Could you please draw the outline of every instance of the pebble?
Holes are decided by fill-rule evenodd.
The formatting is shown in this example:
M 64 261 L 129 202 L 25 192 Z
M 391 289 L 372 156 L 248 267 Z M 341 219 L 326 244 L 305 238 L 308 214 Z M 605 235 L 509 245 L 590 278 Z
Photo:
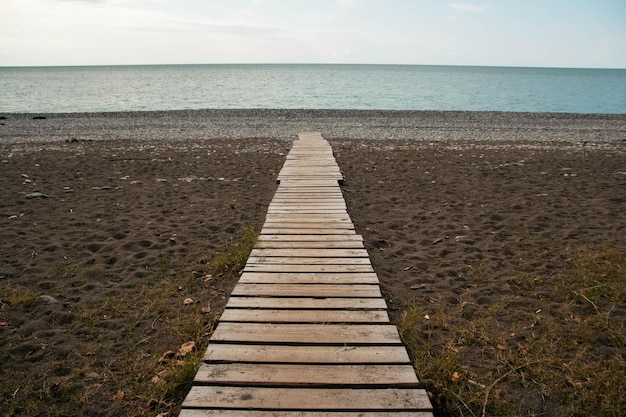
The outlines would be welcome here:
M 38 297 L 37 298 L 37 299 L 47 303 L 50 304 L 60 304 L 60 301 L 53 297 L 48 295 L 42 295 Z
M 49 196 L 40 192 L 36 192 L 28 194 L 26 196 L 27 199 L 44 198 L 49 198 Z

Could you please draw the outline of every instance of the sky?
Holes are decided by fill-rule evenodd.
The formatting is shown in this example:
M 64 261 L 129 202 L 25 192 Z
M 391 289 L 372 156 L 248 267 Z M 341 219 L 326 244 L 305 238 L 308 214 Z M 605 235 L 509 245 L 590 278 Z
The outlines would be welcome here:
M 505 66 L 602 68 L 626 68 L 626 0 L 249 0 L 0 0 L 0 66 L 169 64 L 268 63 L 330 63 Z

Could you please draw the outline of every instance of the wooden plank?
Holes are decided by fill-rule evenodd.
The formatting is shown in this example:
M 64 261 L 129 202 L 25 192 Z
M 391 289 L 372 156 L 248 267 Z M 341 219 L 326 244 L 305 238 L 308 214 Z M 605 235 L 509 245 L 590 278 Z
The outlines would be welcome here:
M 293 272 L 297 273 L 302 272 L 330 272 L 334 273 L 353 272 L 372 272 L 374 271 L 371 265 L 310 265 L 303 264 L 303 265 L 295 264 L 297 265 L 281 264 L 269 264 L 264 263 L 260 264 L 247 264 L 244 268 L 244 272 Z
M 337 221 L 315 222 L 297 222 L 293 221 L 271 222 L 266 221 L 264 225 L 263 224 L 263 229 L 269 229 L 267 230 L 284 228 L 287 229 L 331 229 L 354 230 L 354 225 L 349 221 Z
M 433 417 L 433 413 L 418 411 L 395 411 L 387 412 L 375 411 L 371 412 L 353 411 L 315 411 L 311 412 L 303 411 L 288 411 L 272 410 L 266 411 L 252 410 L 200 409 L 183 409 L 178 417 Z
M 268 210 L 274 211 L 275 210 L 330 210 L 346 210 L 345 204 L 308 204 L 304 203 L 300 204 L 269 204 Z
M 329 201 L 325 202 L 318 199 L 310 199 L 306 200 L 298 199 L 286 199 L 279 201 L 273 201 L 268 207 L 281 208 L 313 208 L 311 207 L 320 208 L 346 208 L 346 204 L 342 202 Z
M 325 215 L 288 215 L 290 214 L 283 215 L 279 215 L 271 214 L 266 217 L 266 222 L 272 223 L 288 221 L 293 222 L 298 222 L 303 223 L 308 222 L 312 223 L 335 222 L 351 222 L 351 220 L 347 213 L 339 215 L 335 214 Z
M 266 234 L 262 234 L 258 237 L 260 241 L 305 241 L 309 242 L 314 241 L 330 241 L 353 242 L 355 241 L 359 242 L 363 241 L 363 237 L 357 234 L 351 235 L 284 235 Z
M 316 257 L 355 257 L 368 258 L 368 252 L 364 249 L 266 249 L 256 248 L 251 251 L 249 257 L 256 257 Z
M 364 247 L 361 241 L 302 241 L 298 242 L 288 241 L 259 241 L 256 246 L 258 248 L 275 248 L 279 249 L 292 248 L 343 248 L 364 248 Z
M 346 364 L 324 364 L 320 365 L 312 364 L 238 364 L 202 364 L 199 369 L 194 380 L 195 383 L 230 384 L 243 385 L 258 384 L 288 386 L 299 386 L 306 385 L 310 387 L 339 384 L 346 385 L 387 385 L 391 388 L 414 387 L 419 383 L 412 365 L 384 365 L 370 364 L 366 365 Z
M 322 180 L 296 179 L 287 179 L 281 180 L 281 186 L 288 187 L 292 185 L 299 187 L 338 187 L 337 181 L 333 177 L 328 179 Z
M 355 265 L 370 265 L 370 259 L 367 257 L 310 257 L 288 257 L 266 256 L 250 256 L 247 263 L 251 265 L 256 264 L 263 264 L 296 265 L 342 265 L 346 266 Z
M 264 296 L 287 297 L 355 297 L 359 298 L 376 297 L 381 297 L 379 285 L 365 284 L 264 284 L 237 284 L 230 295 L 243 296 Z
M 389 317 L 385 311 L 376 310 L 372 311 L 358 310 L 278 310 L 274 309 L 270 310 L 266 309 L 238 309 L 226 308 L 220 318 L 220 322 L 248 322 L 271 323 L 389 323 Z
M 385 309 L 387 307 L 384 299 L 380 298 L 322 298 L 300 297 L 245 297 L 231 296 L 227 305 L 230 308 L 258 308 L 281 309 Z
M 278 273 L 256 272 L 245 272 L 240 276 L 239 283 L 255 283 L 268 284 L 272 283 L 295 284 L 313 283 L 320 284 L 379 284 L 376 273 L 344 273 L 340 274 L 324 273 Z
M 257 343 L 272 343 L 325 344 L 356 344 L 379 345 L 400 345 L 401 342 L 395 325 L 377 324 L 355 324 L 351 325 L 341 324 L 279 324 L 257 323 L 238 323 L 220 322 L 210 340 L 215 341 Z
M 345 200 L 340 197 L 324 197 L 326 196 L 316 197 L 310 196 L 306 199 L 299 197 L 290 196 L 290 197 L 273 198 L 271 203 L 281 204 L 288 203 L 293 203 L 295 202 L 303 204 L 317 204 L 321 205 L 328 204 L 340 204 L 345 205 Z
M 284 227 L 280 228 L 262 227 L 262 234 L 289 235 L 351 235 L 356 234 L 354 228 L 309 228 L 290 228 Z
M 319 190 L 311 189 L 311 187 L 307 187 L 300 190 L 296 187 L 282 187 L 279 185 L 277 190 L 274 195 L 279 198 L 292 197 L 296 196 L 300 196 L 305 198 L 310 197 L 318 198 L 327 196 L 333 198 L 340 198 L 344 196 L 341 190 L 338 186 L 326 187 L 321 187 Z
M 338 167 L 330 165 L 320 165 L 296 168 L 298 167 L 283 167 L 283 168 L 277 178 L 292 178 L 296 179 L 314 177 L 326 179 L 330 179 L 343 178 Z
M 273 214 L 321 214 L 341 214 L 346 212 L 345 209 L 303 209 L 305 208 L 297 209 L 285 209 L 281 208 L 281 209 L 275 208 L 277 209 L 268 209 L 268 213 Z
M 301 345 L 250 345 L 213 343 L 209 345 L 204 357 L 204 361 L 215 362 L 247 362 L 252 363 L 256 362 L 273 363 L 355 363 L 359 364 L 374 363 L 410 363 L 406 349 L 402 346 L 337 346 Z
M 183 403 L 183 407 L 207 407 L 241 409 L 278 409 L 310 411 L 315 410 L 407 410 L 418 411 L 431 409 L 425 390 L 406 388 L 378 389 L 352 389 L 348 388 L 340 389 L 318 388 L 270 388 L 236 387 L 193 386 Z

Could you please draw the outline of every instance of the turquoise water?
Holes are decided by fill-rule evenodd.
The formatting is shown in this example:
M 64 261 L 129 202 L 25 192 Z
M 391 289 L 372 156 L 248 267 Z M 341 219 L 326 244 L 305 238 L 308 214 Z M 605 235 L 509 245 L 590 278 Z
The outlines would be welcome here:
M 585 113 L 626 113 L 626 70 L 436 66 L 356 65 L 250 65 L 107 66 L 93 67 L 0 67 L 0 113 L 106 112 L 113 111 L 256 108 L 293 109 L 371 109 L 394 110 L 445 110 Z

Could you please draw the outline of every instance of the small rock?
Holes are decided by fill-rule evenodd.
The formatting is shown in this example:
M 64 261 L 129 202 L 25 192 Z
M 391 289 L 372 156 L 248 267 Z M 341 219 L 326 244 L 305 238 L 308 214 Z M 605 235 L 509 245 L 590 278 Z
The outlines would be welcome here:
M 49 196 L 40 192 L 36 192 L 28 194 L 26 196 L 27 199 L 44 198 L 49 198 Z
M 22 173 L 21 178 L 25 179 L 29 179 L 29 176 L 27 174 L 23 174 Z
M 49 304 L 60 304 L 60 301 L 53 297 L 48 295 L 42 295 L 38 297 L 37 298 L 37 299 Z
M 443 242 L 443 238 L 439 238 L 433 241 L 433 245 L 436 245 Z

